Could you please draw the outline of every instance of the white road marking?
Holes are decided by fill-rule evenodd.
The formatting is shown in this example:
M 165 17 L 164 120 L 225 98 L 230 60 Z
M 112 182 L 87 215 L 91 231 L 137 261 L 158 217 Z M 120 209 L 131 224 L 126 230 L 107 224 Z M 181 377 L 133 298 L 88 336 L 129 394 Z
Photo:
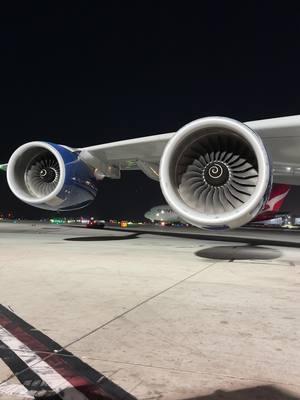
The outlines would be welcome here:
M 78 390 L 62 376 L 57 372 L 48 364 L 42 360 L 39 356 L 23 343 L 0 325 L 0 340 L 8 347 L 37 375 L 56 393 L 64 400 L 88 400 L 88 398 Z
M 34 399 L 34 396 L 30 394 L 24 386 L 20 384 L 13 384 L 3 383 L 1 384 L 0 385 L 0 396 L 3 395 L 18 397 L 26 398 L 30 399 Z

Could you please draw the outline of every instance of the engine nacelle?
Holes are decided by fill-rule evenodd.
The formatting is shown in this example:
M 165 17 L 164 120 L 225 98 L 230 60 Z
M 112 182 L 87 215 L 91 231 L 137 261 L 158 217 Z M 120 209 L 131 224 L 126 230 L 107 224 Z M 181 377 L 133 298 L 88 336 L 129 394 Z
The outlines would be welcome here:
M 160 166 L 160 183 L 162 191 L 168 203 L 182 219 L 196 226 L 206 229 L 223 229 L 239 227 L 251 221 L 263 207 L 268 197 L 272 183 L 271 166 L 267 152 L 259 136 L 244 124 L 232 119 L 221 117 L 209 117 L 196 120 L 184 126 L 169 141 L 162 156 Z
M 9 161 L 7 169 L 7 178 L 9 186 L 12 191 L 19 199 L 28 204 L 43 209 L 68 211 L 83 208 L 93 201 L 96 195 L 97 191 L 95 179 L 92 172 L 89 168 L 78 156 L 78 154 L 61 145 L 38 141 L 27 143 L 19 147 L 12 155 Z

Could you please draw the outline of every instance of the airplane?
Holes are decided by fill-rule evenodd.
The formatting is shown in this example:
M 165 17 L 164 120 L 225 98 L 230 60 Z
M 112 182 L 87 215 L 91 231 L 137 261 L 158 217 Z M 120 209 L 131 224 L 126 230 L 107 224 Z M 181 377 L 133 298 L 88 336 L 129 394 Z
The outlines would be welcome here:
M 8 184 L 12 192 L 22 201 L 32 206 L 49 210 L 72 210 L 85 207 L 95 199 L 98 188 L 97 182 L 105 178 L 120 179 L 122 170 L 141 170 L 146 176 L 159 182 L 163 194 L 168 204 L 181 219 L 197 227 L 216 230 L 237 228 L 248 223 L 264 212 L 269 200 L 274 198 L 274 184 L 300 185 L 300 115 L 252 121 L 243 123 L 231 118 L 223 117 L 204 117 L 188 123 L 175 132 L 81 148 L 73 148 L 63 145 L 39 141 L 25 143 L 15 150 L 7 164 L 1 165 L 0 169 L 6 171 Z
M 250 222 L 261 222 L 270 220 L 275 218 L 281 216 L 288 214 L 288 213 L 279 212 L 287 196 L 290 191 L 290 185 L 282 184 L 274 184 L 269 198 L 261 212 Z M 168 224 L 184 222 L 174 211 L 169 205 L 159 205 L 152 208 L 143 215 L 152 222 L 160 222 Z
M 166 205 L 160 205 L 152 208 L 144 214 L 145 218 L 149 219 L 152 222 L 159 222 L 169 224 L 173 223 L 182 222 L 181 221 L 178 215 L 174 212 L 170 206 Z

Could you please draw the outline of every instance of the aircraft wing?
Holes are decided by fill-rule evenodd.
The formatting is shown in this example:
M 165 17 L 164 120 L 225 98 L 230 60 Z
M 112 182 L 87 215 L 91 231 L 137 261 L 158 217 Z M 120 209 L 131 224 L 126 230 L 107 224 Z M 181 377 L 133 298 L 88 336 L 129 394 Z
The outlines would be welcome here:
M 97 145 L 81 148 L 76 150 L 80 152 L 80 158 L 92 167 L 98 169 L 105 176 L 111 178 L 119 178 L 122 170 L 142 170 L 150 179 L 159 180 L 159 164 L 161 156 L 168 141 L 176 132 L 144 137 Z M 272 161 L 273 171 L 273 179 L 275 183 L 284 183 L 292 185 L 300 185 L 300 115 L 292 116 L 245 122 L 246 125 L 259 134 L 267 149 Z M 6 171 L 8 164 L 0 164 L 0 171 Z
M 151 136 L 92 146 L 80 149 L 78 149 L 81 153 L 80 157 L 89 164 L 94 167 L 105 172 L 105 176 L 112 178 L 119 178 L 121 170 L 142 170 L 147 176 L 158 181 L 159 165 L 160 158 L 169 139 L 177 133 L 168 133 Z M 274 182 L 279 183 L 286 183 L 294 185 L 300 185 L 300 115 L 245 122 L 246 125 L 259 134 L 267 149 L 272 161 Z

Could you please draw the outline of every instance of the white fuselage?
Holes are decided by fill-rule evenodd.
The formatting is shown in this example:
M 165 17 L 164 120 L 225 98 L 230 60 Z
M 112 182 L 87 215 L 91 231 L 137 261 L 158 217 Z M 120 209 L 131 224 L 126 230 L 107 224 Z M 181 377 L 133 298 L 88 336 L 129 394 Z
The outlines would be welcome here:
M 160 205 L 150 209 L 149 211 L 145 213 L 145 217 L 153 222 L 161 222 L 170 223 L 181 222 L 181 220 L 177 214 L 167 205 Z

